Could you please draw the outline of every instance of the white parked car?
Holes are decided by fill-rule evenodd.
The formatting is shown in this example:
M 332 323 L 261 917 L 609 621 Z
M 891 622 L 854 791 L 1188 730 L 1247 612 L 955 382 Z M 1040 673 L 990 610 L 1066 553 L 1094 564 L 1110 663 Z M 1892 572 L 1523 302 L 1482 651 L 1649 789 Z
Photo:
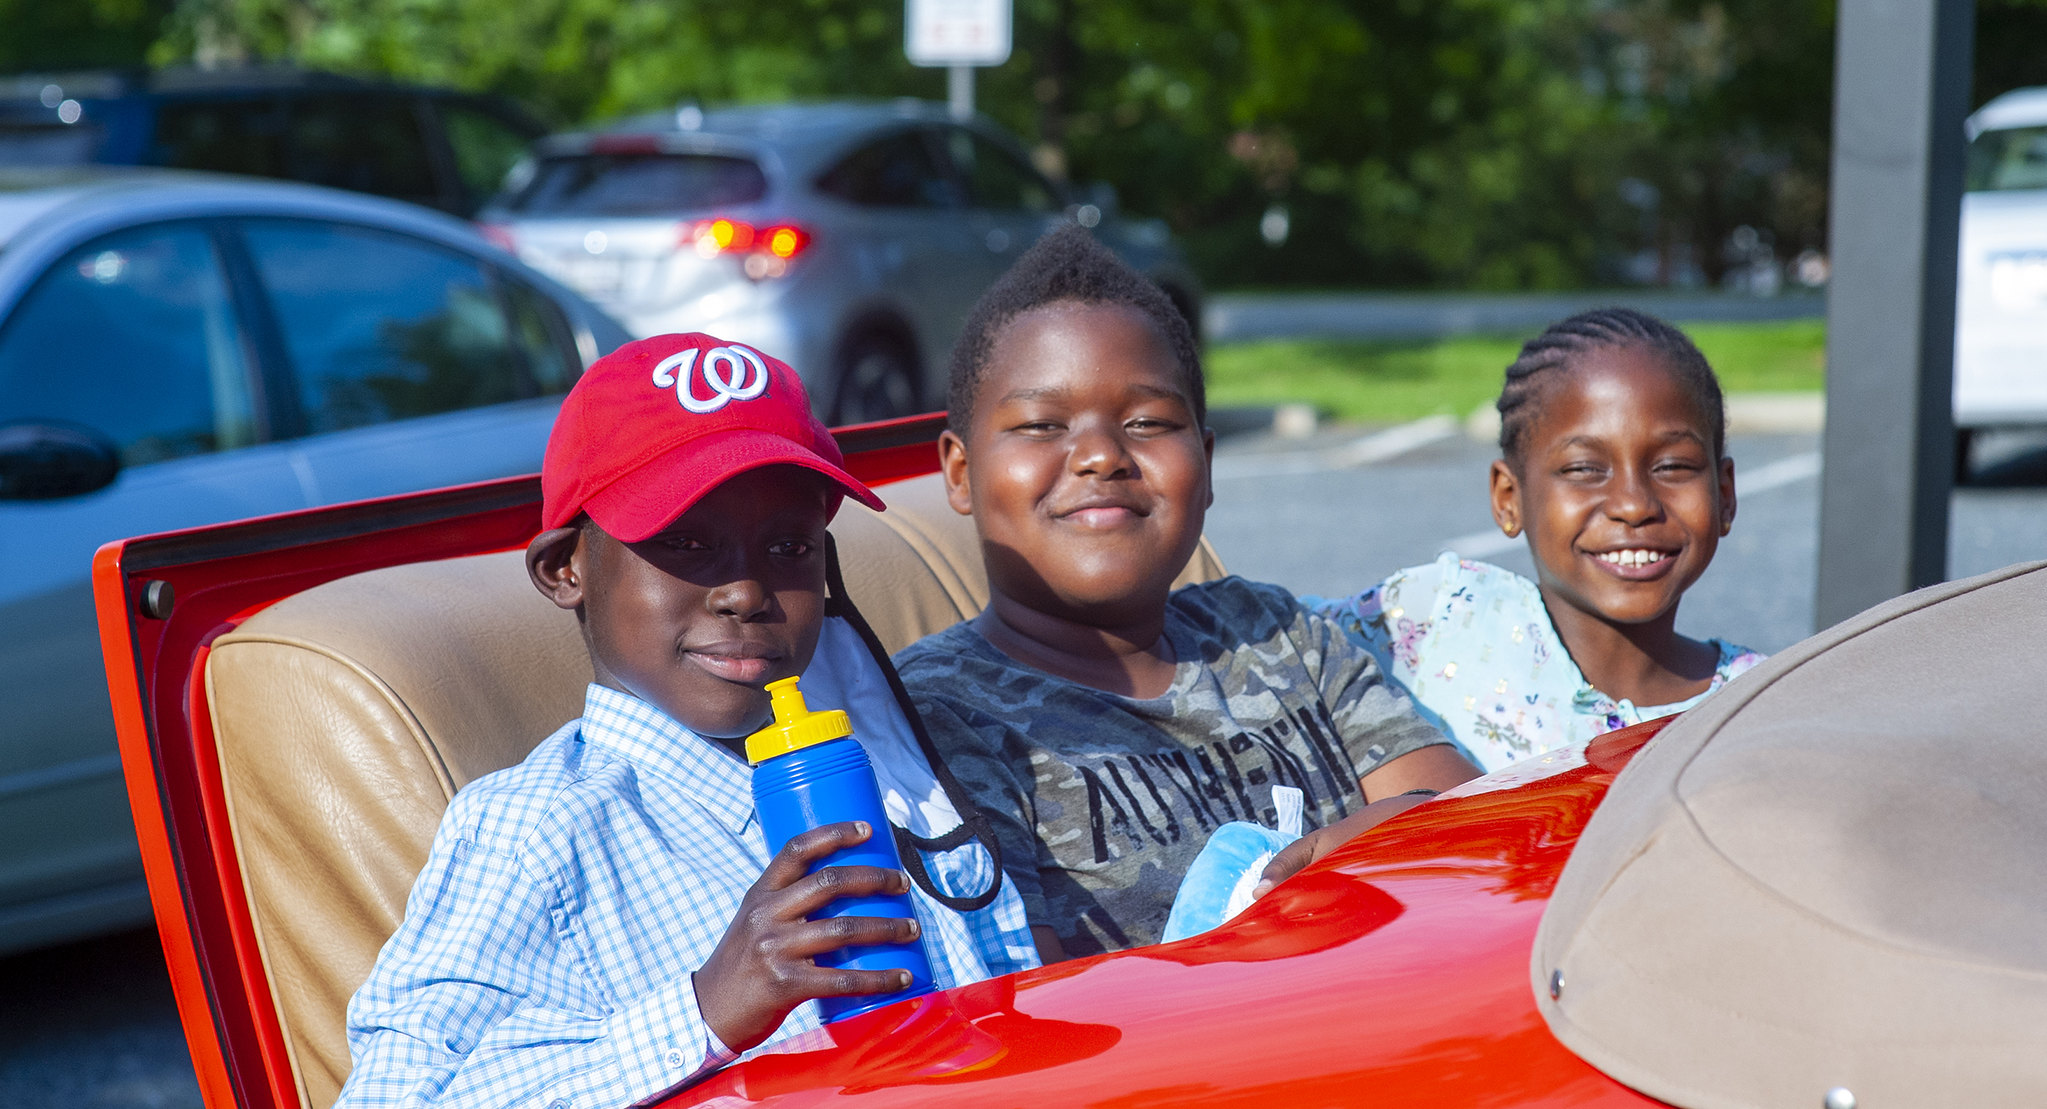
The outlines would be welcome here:
M 1961 216 L 1959 287 L 1954 385 L 1954 417 L 1958 432 L 1958 462 L 1964 473 L 1973 432 L 1997 426 L 2047 425 L 2047 87 L 2016 90 L 1995 98 L 1969 118 L 1966 187 Z

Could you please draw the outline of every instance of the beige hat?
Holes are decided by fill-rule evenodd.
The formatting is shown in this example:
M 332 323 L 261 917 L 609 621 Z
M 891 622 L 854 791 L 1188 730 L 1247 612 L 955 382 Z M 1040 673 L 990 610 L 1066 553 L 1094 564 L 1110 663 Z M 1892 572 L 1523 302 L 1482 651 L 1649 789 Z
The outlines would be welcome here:
M 1540 1010 L 1557 1039 L 1600 1070 L 1643 1093 L 1687 1108 L 2047 1105 L 2047 563 L 2033 563 L 1912 593 L 1802 642 L 1731 684 L 1655 738 L 1619 777 L 1579 841 L 1538 930 L 1530 968 Z

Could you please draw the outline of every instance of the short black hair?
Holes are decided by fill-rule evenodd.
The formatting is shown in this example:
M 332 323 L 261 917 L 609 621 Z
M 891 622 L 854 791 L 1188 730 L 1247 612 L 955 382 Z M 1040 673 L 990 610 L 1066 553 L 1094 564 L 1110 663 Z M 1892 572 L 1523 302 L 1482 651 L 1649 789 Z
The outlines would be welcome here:
M 1499 445 L 1505 459 L 1518 467 L 1530 428 L 1539 414 L 1539 401 L 1552 369 L 1568 371 L 1582 354 L 1599 349 L 1643 348 L 1658 356 L 1670 373 L 1688 390 L 1707 420 L 1715 458 L 1725 455 L 1725 401 L 1717 377 L 1701 351 L 1680 329 L 1653 315 L 1630 308 L 1606 308 L 1581 313 L 1555 323 L 1524 345 L 1515 361 L 1507 367 L 1504 387 L 1496 405 L 1501 418 Z
M 1160 286 L 1129 266 L 1082 228 L 1070 223 L 1047 234 L 1028 250 L 980 297 L 969 314 L 952 355 L 948 393 L 948 427 L 964 439 L 968 433 L 982 376 L 1000 333 L 1018 316 L 1039 307 L 1062 302 L 1127 305 L 1144 315 L 1165 338 L 1179 366 L 1199 426 L 1206 423 L 1205 385 L 1198 347 L 1187 320 Z

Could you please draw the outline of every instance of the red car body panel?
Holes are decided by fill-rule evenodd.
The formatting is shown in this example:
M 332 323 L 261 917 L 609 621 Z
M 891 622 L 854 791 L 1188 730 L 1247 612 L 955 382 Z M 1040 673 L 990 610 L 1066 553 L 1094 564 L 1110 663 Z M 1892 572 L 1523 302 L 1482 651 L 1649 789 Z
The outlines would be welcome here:
M 783 1043 L 660 1103 L 679 1107 L 728 1098 L 784 1104 L 960 1104 L 1051 1106 L 1425 1105 L 1630 1106 L 1657 1104 L 1603 1076 L 1558 1044 L 1537 1014 L 1526 967 L 1537 922 L 1576 837 L 1620 767 L 1660 724 L 1609 734 L 1586 751 L 1496 775 L 1401 815 L 1292 879 L 1227 927 L 1203 936 L 999 978 L 898 1004 Z M 326 581 L 385 566 L 519 548 L 539 529 L 539 481 L 531 476 L 112 543 L 95 556 L 94 589 L 126 780 L 171 980 L 208 1109 L 294 1109 L 300 1098 L 254 935 L 226 811 L 201 674 L 208 643 L 266 605 Z M 932 471 L 941 417 L 924 416 L 838 431 L 852 473 L 875 485 Z
M 722 1072 L 665 1105 L 728 1104 L 721 1096 L 781 1105 L 1194 1106 L 1640 1106 L 1657 1104 L 1589 1067 L 1555 1040 L 1536 1011 L 1527 965 L 1536 925 L 1564 860 L 1617 770 L 1660 726 L 1654 722 L 1601 738 L 1585 760 L 1557 759 L 1566 769 L 1535 768 L 1522 782 L 1496 775 L 1478 792 L 1439 799 L 1389 822 L 1288 881 L 1223 929 L 1183 941 L 1081 960 L 950 990 L 831 1025 Z

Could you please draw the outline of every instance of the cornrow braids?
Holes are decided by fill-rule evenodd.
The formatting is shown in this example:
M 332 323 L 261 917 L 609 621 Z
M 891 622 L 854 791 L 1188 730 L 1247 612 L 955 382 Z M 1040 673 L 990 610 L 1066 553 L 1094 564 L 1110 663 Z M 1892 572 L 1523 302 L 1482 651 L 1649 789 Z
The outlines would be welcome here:
M 1119 259 L 1082 227 L 1069 223 L 1045 235 L 984 292 L 969 314 L 951 358 L 948 394 L 948 427 L 963 438 L 967 436 L 983 375 L 997 339 L 1012 320 L 1033 309 L 1060 302 L 1127 305 L 1147 317 L 1165 339 L 1179 365 L 1198 425 L 1206 423 L 1205 386 L 1198 348 L 1188 322 L 1161 287 Z
M 1546 371 L 1570 369 L 1579 356 L 1597 349 L 1643 348 L 1659 356 L 1668 371 L 1686 387 L 1708 421 L 1714 457 L 1724 456 L 1725 423 L 1724 398 L 1716 375 L 1700 350 L 1680 329 L 1653 315 L 1633 309 L 1615 307 L 1584 312 L 1555 323 L 1523 346 L 1515 361 L 1507 367 L 1504 386 L 1496 405 L 1501 418 L 1499 445 L 1504 458 L 1518 469 L 1529 430 L 1536 420 L 1545 384 L 1557 376 Z

